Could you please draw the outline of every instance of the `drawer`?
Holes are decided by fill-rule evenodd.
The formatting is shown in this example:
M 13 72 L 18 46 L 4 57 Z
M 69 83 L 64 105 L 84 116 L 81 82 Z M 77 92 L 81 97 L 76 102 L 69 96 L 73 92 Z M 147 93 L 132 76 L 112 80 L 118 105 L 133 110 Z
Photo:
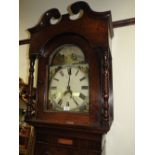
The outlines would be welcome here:
M 36 145 L 35 155 L 74 155 L 74 150 L 73 149 L 69 149 L 60 147 L 52 147 L 51 145 L 38 143 Z
M 36 143 L 41 144 L 45 144 L 49 145 L 53 147 L 61 147 L 68 148 L 72 148 L 76 146 L 75 143 L 76 145 L 76 140 L 72 138 L 56 136 L 48 135 L 49 136 L 42 134 L 40 135 L 36 135 Z

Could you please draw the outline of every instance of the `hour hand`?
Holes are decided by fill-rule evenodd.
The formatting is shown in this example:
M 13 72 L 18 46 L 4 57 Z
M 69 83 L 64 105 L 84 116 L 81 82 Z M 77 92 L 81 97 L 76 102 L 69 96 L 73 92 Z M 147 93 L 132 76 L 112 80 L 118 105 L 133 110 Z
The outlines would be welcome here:
M 66 93 L 67 92 L 70 92 L 70 86 L 68 84 L 67 89 Z
M 68 75 L 71 75 L 71 68 L 70 67 L 66 70 L 68 71 Z
M 58 103 L 61 107 L 62 101 L 62 100 L 61 98 L 58 102 Z

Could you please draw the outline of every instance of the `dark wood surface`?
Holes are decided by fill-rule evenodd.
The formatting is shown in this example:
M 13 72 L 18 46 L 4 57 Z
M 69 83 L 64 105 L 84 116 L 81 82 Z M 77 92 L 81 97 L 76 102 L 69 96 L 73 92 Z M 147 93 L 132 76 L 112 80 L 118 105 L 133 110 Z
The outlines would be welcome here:
M 113 28 L 118 28 L 126 26 L 135 25 L 135 18 L 130 18 L 128 19 L 121 20 L 115 21 L 113 23 Z
M 35 147 L 35 155 L 41 155 L 100 155 L 103 151 L 101 146 L 102 142 L 102 135 L 105 135 L 110 129 L 113 118 L 112 112 L 113 102 L 109 101 L 109 97 L 112 97 L 112 72 L 111 65 L 112 61 L 111 54 L 111 40 L 113 36 L 113 30 L 111 16 L 111 11 L 101 12 L 96 12 L 92 11 L 86 2 L 76 2 L 69 7 L 74 15 L 82 9 L 84 13 L 81 17 L 75 20 L 71 20 L 69 14 L 61 15 L 58 9 L 51 9 L 44 13 L 39 23 L 32 28 L 28 29 L 31 39 L 29 53 L 30 64 L 29 75 L 29 90 L 26 120 L 27 122 L 35 127 L 36 136 Z M 48 105 L 49 68 L 52 64 L 52 61 L 55 55 L 55 49 L 65 44 L 73 44 L 77 46 L 82 50 L 85 57 L 85 61 L 89 64 L 89 87 L 90 91 L 89 104 L 89 112 L 85 113 L 67 112 L 50 112 L 45 110 L 45 105 Z M 32 102 L 34 65 L 37 58 L 39 59 L 38 64 L 38 76 L 37 81 L 36 102 L 35 106 Z M 55 24 L 50 23 L 50 18 L 55 18 L 59 20 L 59 22 Z
M 30 43 L 30 39 L 24 39 L 19 41 L 19 45 L 31 44 Z
M 98 134 L 86 132 L 81 132 L 71 130 L 71 131 L 62 129 L 46 128 L 45 130 L 41 130 L 43 129 L 38 127 L 36 129 L 36 147 L 38 148 L 35 153 L 38 155 L 46 154 L 59 155 L 101 155 L 102 149 L 105 146 L 101 146 L 102 136 L 101 134 Z
M 125 19 L 112 22 L 113 28 L 118 28 L 126 26 L 135 25 L 135 18 L 128 18 L 130 19 Z M 24 39 L 19 41 L 19 45 L 30 44 L 30 39 Z

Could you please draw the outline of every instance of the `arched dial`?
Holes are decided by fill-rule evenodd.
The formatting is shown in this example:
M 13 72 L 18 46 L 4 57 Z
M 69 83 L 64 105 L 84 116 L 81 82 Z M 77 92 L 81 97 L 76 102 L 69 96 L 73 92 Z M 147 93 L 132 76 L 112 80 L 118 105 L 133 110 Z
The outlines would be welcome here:
M 76 65 L 71 65 L 55 66 L 51 67 L 50 71 L 51 73 L 51 77 L 49 87 L 49 104 L 53 111 L 69 111 L 84 112 L 88 112 L 89 106 L 89 90 L 88 71 L 88 64 L 74 64 Z

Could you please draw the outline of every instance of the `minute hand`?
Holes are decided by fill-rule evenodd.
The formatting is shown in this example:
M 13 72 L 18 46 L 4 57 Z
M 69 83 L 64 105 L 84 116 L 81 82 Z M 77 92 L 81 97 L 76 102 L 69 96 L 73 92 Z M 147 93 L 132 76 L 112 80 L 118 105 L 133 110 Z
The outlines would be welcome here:
M 68 72 L 69 78 L 68 80 L 67 91 L 70 91 L 70 84 L 69 86 L 70 82 L 71 70 L 71 68 L 68 68 Z

